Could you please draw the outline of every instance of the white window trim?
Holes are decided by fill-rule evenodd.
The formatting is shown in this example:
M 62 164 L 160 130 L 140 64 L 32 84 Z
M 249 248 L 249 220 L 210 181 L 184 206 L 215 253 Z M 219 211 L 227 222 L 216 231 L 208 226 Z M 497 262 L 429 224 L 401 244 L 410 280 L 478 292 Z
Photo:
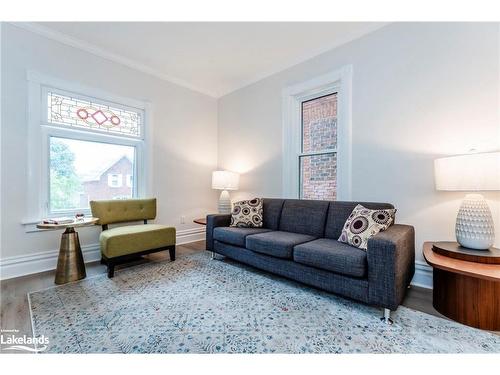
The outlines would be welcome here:
M 337 200 L 352 200 L 352 65 L 347 65 L 340 69 L 298 84 L 284 88 L 282 95 L 283 114 L 282 133 L 283 138 L 282 151 L 283 165 L 282 194 L 284 198 L 299 198 L 300 190 L 300 173 L 299 156 L 303 155 L 301 146 L 302 139 L 301 106 L 303 101 L 337 92 L 337 149 L 333 152 L 337 152 Z
M 49 183 L 48 173 L 49 141 L 49 136 L 63 137 L 87 141 L 119 144 L 136 147 L 135 173 L 137 177 L 134 182 L 138 197 L 144 197 L 151 196 L 152 178 L 151 163 L 153 159 L 151 140 L 153 139 L 152 126 L 153 109 L 151 103 L 117 96 L 98 89 L 48 76 L 29 70 L 27 74 L 28 88 L 28 157 L 27 174 L 28 178 L 27 199 L 25 218 L 22 223 L 28 233 L 34 231 L 34 225 L 43 218 L 48 216 L 48 205 Z M 43 119 L 45 99 L 43 94 L 45 87 L 49 87 L 99 99 L 107 102 L 120 104 L 138 109 L 143 112 L 143 126 L 141 138 L 137 138 L 80 130 L 76 128 L 64 128 L 59 126 L 41 125 L 46 123 Z M 90 214 L 90 210 L 69 210 L 60 214 L 68 215 L 82 211 L 86 214 Z

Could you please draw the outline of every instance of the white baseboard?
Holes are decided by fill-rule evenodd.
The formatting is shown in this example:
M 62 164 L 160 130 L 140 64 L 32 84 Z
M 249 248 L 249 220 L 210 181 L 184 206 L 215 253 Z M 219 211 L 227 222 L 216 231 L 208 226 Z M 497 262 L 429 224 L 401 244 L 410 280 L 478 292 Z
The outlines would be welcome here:
M 177 231 L 176 236 L 176 244 L 179 244 L 178 245 L 197 241 L 204 240 L 205 240 L 205 235 L 206 231 L 204 226 L 199 228 L 195 228 Z
M 52 250 L 48 251 L 26 255 L 21 255 L 0 260 L 0 280 L 4 280 L 36 273 L 52 270 L 56 268 L 59 250 Z M 176 236 L 176 242 L 178 245 L 205 239 L 205 228 L 195 228 L 177 231 Z M 100 252 L 99 243 L 81 246 L 85 263 L 100 260 Z
M 433 285 L 433 274 L 432 267 L 422 261 L 417 260 L 415 263 L 415 274 L 411 283 L 411 284 L 416 286 L 425 288 L 432 289 Z

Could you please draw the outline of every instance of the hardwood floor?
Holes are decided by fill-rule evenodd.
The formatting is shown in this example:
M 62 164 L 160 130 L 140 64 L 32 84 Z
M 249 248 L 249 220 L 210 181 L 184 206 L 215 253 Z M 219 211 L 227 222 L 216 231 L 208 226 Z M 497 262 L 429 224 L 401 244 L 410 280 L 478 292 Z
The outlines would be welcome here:
M 30 316 L 27 297 L 27 293 L 43 289 L 54 286 L 54 277 L 55 271 L 49 271 L 41 273 L 0 281 L 1 287 L 0 301 L 1 305 L 0 325 L 1 329 L 16 329 L 20 331 L 15 335 L 32 335 Z M 408 291 L 407 295 L 403 303 L 404 306 L 430 314 L 443 317 L 432 306 L 432 290 L 416 287 L 411 287 Z M 177 246 L 177 252 L 178 256 L 189 254 L 193 254 L 205 250 L 205 240 Z M 169 260 L 169 255 L 167 251 L 147 255 L 144 260 L 117 267 L 117 271 L 118 269 L 150 261 L 155 262 Z M 106 273 L 106 267 L 98 262 L 95 262 L 86 264 L 87 276 L 91 276 Z

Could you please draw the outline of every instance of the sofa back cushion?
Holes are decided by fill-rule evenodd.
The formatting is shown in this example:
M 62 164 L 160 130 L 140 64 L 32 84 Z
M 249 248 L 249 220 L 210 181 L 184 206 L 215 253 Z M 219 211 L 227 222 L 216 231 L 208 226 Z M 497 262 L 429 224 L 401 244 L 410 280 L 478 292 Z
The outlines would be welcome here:
M 284 201 L 284 199 L 280 199 L 264 198 L 263 201 L 263 227 L 269 229 L 274 230 L 278 230 L 281 213 Z
M 329 206 L 326 223 L 324 237 L 337 240 L 340 236 L 344 225 L 348 217 L 356 206 L 360 204 L 369 209 L 392 209 L 395 207 L 391 204 L 387 203 L 361 202 L 331 201 L 333 202 L 329 202 Z
M 281 214 L 281 218 L 279 222 L 279 230 L 284 231 L 304 234 L 318 237 L 322 237 L 324 233 L 325 222 L 329 204 L 329 201 L 300 200 L 296 199 L 288 199 L 284 202 Z

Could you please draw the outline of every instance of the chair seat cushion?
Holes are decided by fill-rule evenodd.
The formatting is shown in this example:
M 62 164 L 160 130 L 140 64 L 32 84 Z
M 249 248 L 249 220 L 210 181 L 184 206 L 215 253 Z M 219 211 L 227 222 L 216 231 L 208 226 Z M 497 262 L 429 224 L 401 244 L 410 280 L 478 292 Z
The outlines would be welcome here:
M 288 232 L 280 231 L 272 231 L 269 232 L 247 236 L 246 241 L 246 248 L 247 248 L 253 251 L 269 255 L 280 258 L 292 258 L 292 254 L 294 246 L 303 243 L 314 240 L 315 237 L 308 235 Z
M 232 227 L 216 227 L 213 232 L 213 236 L 215 240 L 229 244 L 236 245 L 236 246 L 245 247 L 245 240 L 247 236 L 270 231 L 269 229 L 261 228 L 254 228 Z
M 108 258 L 112 258 L 125 255 L 132 254 L 148 250 L 157 249 L 169 246 L 175 245 L 176 239 L 176 232 L 175 228 L 156 224 L 146 224 L 144 225 L 137 225 L 123 226 L 106 230 L 100 234 L 100 244 L 102 253 Z
M 365 251 L 340 242 L 336 240 L 322 238 L 296 246 L 293 251 L 293 258 L 295 262 L 321 269 L 337 273 L 355 277 L 364 277 L 367 272 L 367 256 Z

